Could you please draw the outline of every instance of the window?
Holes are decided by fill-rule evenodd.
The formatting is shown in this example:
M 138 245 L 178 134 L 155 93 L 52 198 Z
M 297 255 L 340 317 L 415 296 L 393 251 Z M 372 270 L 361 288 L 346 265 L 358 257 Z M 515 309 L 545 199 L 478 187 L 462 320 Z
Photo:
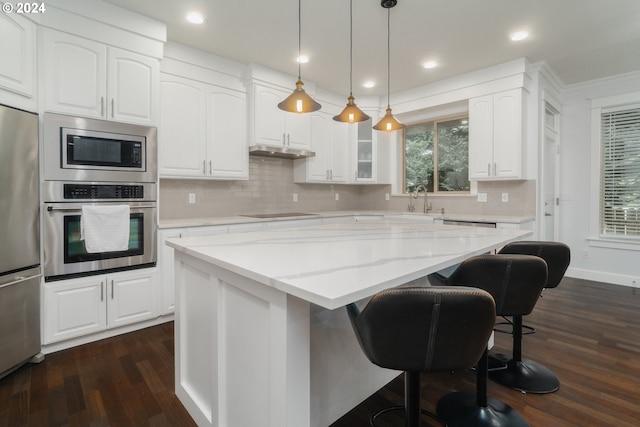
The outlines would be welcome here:
M 600 207 L 599 212 L 601 236 L 621 238 L 640 238 L 640 105 L 613 108 L 602 108 L 601 117 L 600 190 Z
M 461 117 L 407 126 L 404 132 L 404 183 L 403 188 L 408 192 L 416 191 L 420 185 L 426 185 L 429 192 L 470 192 L 470 183 L 468 177 L 468 117 Z

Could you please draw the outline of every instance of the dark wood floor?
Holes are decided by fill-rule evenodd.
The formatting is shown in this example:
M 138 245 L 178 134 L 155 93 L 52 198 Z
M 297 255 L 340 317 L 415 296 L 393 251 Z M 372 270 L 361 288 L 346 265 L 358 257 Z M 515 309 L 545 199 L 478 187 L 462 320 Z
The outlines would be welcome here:
M 533 427 L 592 426 L 640 426 L 640 289 L 565 278 L 559 288 L 546 291 L 531 315 L 524 320 L 537 328 L 537 334 L 525 336 L 523 351 L 525 356 L 542 363 L 554 371 L 561 380 L 560 391 L 545 395 L 523 394 L 489 382 L 489 395 L 505 402 L 521 413 Z M 173 323 L 155 327 L 48 355 L 41 365 L 28 365 L 0 380 L 0 427 L 39 426 L 194 426 L 193 422 L 174 395 Z M 377 409 L 403 402 L 403 381 L 399 377 L 330 427 L 351 427 L 368 426 L 368 416 Z M 453 374 L 422 375 L 423 408 L 433 410 L 439 397 L 453 390 L 474 390 L 474 373 L 461 372 Z M 510 351 L 510 337 L 497 333 L 496 350 Z

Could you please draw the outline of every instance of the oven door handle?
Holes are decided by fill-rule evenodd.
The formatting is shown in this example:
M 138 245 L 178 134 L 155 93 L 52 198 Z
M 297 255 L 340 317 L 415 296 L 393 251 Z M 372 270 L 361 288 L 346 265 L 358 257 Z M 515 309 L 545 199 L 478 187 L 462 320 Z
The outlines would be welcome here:
M 83 207 L 79 206 L 69 206 L 61 207 L 47 206 L 47 210 L 48 212 L 57 211 L 81 211 Z M 130 210 L 131 209 L 156 208 L 158 206 L 154 205 L 137 205 L 133 206 L 130 206 Z

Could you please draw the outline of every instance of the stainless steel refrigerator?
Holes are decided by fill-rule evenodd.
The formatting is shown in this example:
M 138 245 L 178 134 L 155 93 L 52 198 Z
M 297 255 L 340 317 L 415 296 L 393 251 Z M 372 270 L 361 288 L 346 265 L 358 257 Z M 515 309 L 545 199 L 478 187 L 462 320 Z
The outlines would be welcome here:
M 38 115 L 0 105 L 0 379 L 40 353 L 41 348 L 40 333 L 40 279 L 41 275 L 39 237 L 39 214 Z

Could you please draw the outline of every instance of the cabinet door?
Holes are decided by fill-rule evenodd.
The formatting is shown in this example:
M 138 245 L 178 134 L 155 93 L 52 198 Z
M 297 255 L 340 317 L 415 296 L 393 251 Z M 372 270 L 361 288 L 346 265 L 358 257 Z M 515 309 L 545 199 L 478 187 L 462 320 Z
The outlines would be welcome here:
M 156 112 L 158 100 L 159 74 L 159 63 L 156 59 L 115 48 L 110 47 L 108 51 L 108 74 L 107 79 L 108 85 L 107 92 L 109 97 L 108 104 L 108 119 L 113 120 L 148 125 L 153 125 L 157 116 Z
M 312 135 L 311 148 L 316 154 L 315 156 L 306 159 L 307 175 L 307 181 L 321 182 L 328 181 L 330 174 L 331 144 L 331 127 L 332 117 L 328 114 L 319 111 L 310 114 L 311 127 Z
M 131 272 L 115 273 L 108 276 L 107 290 L 108 310 L 107 315 L 108 327 L 111 328 L 134 323 L 149 319 L 156 318 L 158 311 L 158 296 L 156 292 L 156 269 L 145 269 Z
M 493 140 L 494 147 L 493 148 L 494 174 L 496 178 L 520 178 L 521 176 L 522 127 L 523 120 L 522 109 L 522 92 L 519 88 L 494 95 Z
M 253 143 L 280 146 L 286 144 L 284 122 L 285 112 L 278 108 L 277 104 L 283 100 L 287 95 L 283 92 L 277 90 L 256 85 L 254 88 L 254 107 L 253 116 L 254 128 Z
M 346 182 L 347 178 L 347 162 L 349 138 L 349 124 L 338 122 L 331 120 L 331 161 L 330 166 L 332 182 Z
M 175 309 L 174 279 L 174 249 L 165 244 L 165 240 L 171 238 L 179 238 L 183 237 L 187 234 L 184 229 L 172 229 L 168 230 L 161 230 L 158 234 L 158 251 L 159 257 L 157 265 L 161 268 L 160 273 L 160 287 L 161 291 L 160 302 L 160 314 L 163 315 L 173 313 Z
M 285 116 L 285 137 L 286 145 L 295 148 L 309 148 L 311 145 L 311 119 L 309 114 L 302 114 L 286 112 L 282 112 Z
M 0 39 L 5 40 L 0 45 L 0 87 L 10 93 L 0 94 L 0 103 L 11 105 L 22 108 L 34 109 L 35 103 L 23 104 L 26 100 L 19 98 L 24 97 L 35 100 L 36 52 L 36 24 L 18 15 L 2 13 L 0 17 Z
M 493 130 L 493 95 L 480 97 L 471 99 L 469 105 L 469 179 L 482 179 L 492 177 L 493 149 L 493 141 L 494 137 Z
M 357 139 L 355 145 L 355 182 L 366 182 L 371 183 L 376 182 L 376 154 L 374 136 L 372 126 L 372 119 L 357 124 Z
M 194 81 L 168 75 L 163 75 L 161 85 L 161 116 L 159 130 L 159 171 L 161 177 L 203 177 L 206 169 L 206 95 L 205 86 Z
M 92 276 L 84 278 L 44 283 L 44 316 L 43 320 L 44 344 L 47 344 L 105 330 L 106 326 L 106 276 Z
M 44 43 L 44 66 L 45 110 L 97 118 L 105 118 L 107 105 L 106 88 L 106 46 L 89 40 L 52 30 L 43 29 Z
M 248 166 L 247 119 L 246 94 L 225 89 L 220 87 L 213 86 L 208 89 L 208 112 L 207 116 L 209 140 L 208 147 L 208 172 L 211 177 L 226 179 L 249 179 Z

